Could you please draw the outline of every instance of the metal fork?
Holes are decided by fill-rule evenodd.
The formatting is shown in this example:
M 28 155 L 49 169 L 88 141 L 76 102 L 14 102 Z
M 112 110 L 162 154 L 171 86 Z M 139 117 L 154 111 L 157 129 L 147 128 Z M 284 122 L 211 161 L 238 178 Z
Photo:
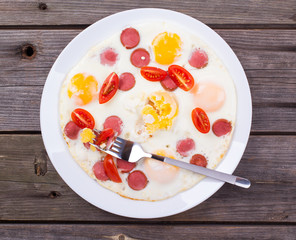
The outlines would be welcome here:
M 106 153 L 118 158 L 131 162 L 136 162 L 143 158 L 151 158 L 182 168 L 204 175 L 215 179 L 235 185 L 241 187 L 245 188 L 249 188 L 251 184 L 249 180 L 244 178 L 213 170 L 184 162 L 170 158 L 158 155 L 145 152 L 142 148 L 140 144 L 127 140 L 123 139 L 119 137 L 115 137 L 112 145 L 110 144 L 111 147 L 107 148 L 102 148 L 92 143 L 89 143 L 93 146 Z

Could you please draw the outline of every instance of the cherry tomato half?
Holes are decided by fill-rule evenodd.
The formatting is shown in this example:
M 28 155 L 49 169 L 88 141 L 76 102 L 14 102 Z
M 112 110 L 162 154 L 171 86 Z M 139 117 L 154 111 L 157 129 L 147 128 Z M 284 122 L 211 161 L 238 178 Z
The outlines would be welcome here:
M 192 120 L 197 130 L 201 132 L 202 133 L 208 133 L 210 130 L 210 122 L 208 117 L 206 113 L 200 108 L 195 108 L 192 112 Z
M 146 66 L 147 67 L 142 67 L 140 73 L 141 71 L 141 75 L 147 80 L 152 81 L 160 81 L 164 79 L 167 75 L 167 72 L 159 68 Z
M 107 175 L 112 181 L 117 183 L 121 183 L 122 181 L 120 177 L 116 166 L 111 155 L 106 155 L 103 162 L 105 171 Z
M 194 85 L 194 79 L 193 77 L 187 70 L 180 66 L 176 65 L 170 65 L 168 69 L 168 73 L 170 77 L 178 86 L 179 87 L 185 91 L 189 91 Z
M 93 129 L 95 125 L 95 121 L 92 115 L 87 111 L 83 109 L 79 108 L 77 108 L 71 113 L 71 117 L 73 121 L 78 127 L 83 128 L 88 128 Z
M 113 138 L 115 135 L 114 130 L 110 128 L 105 128 L 107 129 L 102 130 L 98 136 L 96 137 L 95 144 L 99 146 L 103 143 L 108 143 L 109 139 Z
M 114 72 L 112 72 L 106 79 L 103 84 L 100 90 L 99 95 L 99 103 L 102 104 L 107 102 L 114 96 L 118 89 L 119 84 L 119 80 L 118 75 Z

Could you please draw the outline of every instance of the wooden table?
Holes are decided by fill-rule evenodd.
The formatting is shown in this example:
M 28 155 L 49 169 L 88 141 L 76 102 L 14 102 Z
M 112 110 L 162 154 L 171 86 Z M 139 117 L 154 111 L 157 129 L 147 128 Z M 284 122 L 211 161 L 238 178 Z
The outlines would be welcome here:
M 183 0 L 161 1 L 157 0 L 143 1 L 116 0 L 108 1 L 69 1 L 47 0 L 43 2 L 35 0 L 0 0 L 0 177 L 0 239 L 121 239 L 296 239 L 296 233 L 296 48 L 296 0 L 256 1 L 218 1 L 212 0 L 203 1 Z M 71 39 L 92 23 L 116 12 L 141 7 L 155 7 L 171 9 L 187 14 L 207 24 L 221 35 L 235 51 L 246 72 L 251 89 L 253 102 L 253 118 L 251 135 L 244 156 L 235 173 L 251 179 L 252 187 L 247 190 L 226 184 L 208 200 L 196 207 L 181 214 L 160 219 L 142 220 L 121 217 L 108 213 L 89 204 L 70 189 L 56 172 L 46 155 L 40 133 L 39 112 L 41 94 L 48 72 L 58 55 Z

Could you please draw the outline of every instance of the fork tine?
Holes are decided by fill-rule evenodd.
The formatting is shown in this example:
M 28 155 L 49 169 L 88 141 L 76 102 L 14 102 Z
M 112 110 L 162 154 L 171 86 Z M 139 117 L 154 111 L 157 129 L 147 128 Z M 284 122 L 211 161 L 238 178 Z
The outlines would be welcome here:
M 115 141 L 115 143 L 114 141 L 112 146 L 117 146 L 115 147 L 121 148 L 121 144 Z
M 100 149 L 98 146 L 93 143 L 89 142 L 89 144 L 97 149 Z
M 120 149 L 113 148 L 113 145 L 112 148 L 109 149 L 109 151 L 116 153 L 120 153 Z
M 125 140 L 119 137 L 116 137 L 115 142 L 117 142 L 121 144 L 124 143 Z
M 111 149 L 115 150 L 120 152 L 122 148 L 121 147 L 121 146 L 112 145 Z
M 113 156 L 117 158 L 120 158 L 121 157 L 119 153 L 114 152 L 110 150 L 105 151 L 106 153 Z
M 94 129 L 92 130 L 99 134 L 101 131 L 97 130 L 98 129 Z
M 142 149 L 139 144 L 135 144 L 134 142 L 118 137 L 114 137 L 110 143 L 110 144 L 105 147 L 98 146 L 94 144 L 90 143 L 98 149 L 117 158 L 123 159 L 127 161 L 135 162 L 141 158 L 141 156 L 146 156 L 144 151 Z

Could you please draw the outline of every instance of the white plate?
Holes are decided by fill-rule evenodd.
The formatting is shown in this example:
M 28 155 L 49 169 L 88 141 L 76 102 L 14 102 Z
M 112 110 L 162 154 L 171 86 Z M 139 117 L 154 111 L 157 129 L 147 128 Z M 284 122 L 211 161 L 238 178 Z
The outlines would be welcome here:
M 195 19 L 183 14 L 169 10 L 159 9 L 136 9 L 118 13 L 105 18 L 95 23 L 86 29 L 73 39 L 58 57 L 51 70 L 46 81 L 42 95 L 40 116 L 41 120 L 41 128 L 43 140 L 48 154 L 56 170 L 66 183 L 79 195 L 87 201 L 100 208 L 107 211 L 118 215 L 137 218 L 152 218 L 163 217 L 179 213 L 189 209 L 199 204 L 204 201 L 216 192 L 224 183 L 208 178 L 204 179 L 194 187 L 175 196 L 166 200 L 154 202 L 137 201 L 124 198 L 102 187 L 87 175 L 72 158 L 68 150 L 68 148 L 63 138 L 59 123 L 58 103 L 60 87 L 66 75 L 78 62 L 92 46 L 103 40 L 114 33 L 121 31 L 125 26 L 139 23 L 151 19 L 165 20 L 181 24 L 190 31 L 198 36 L 212 48 L 224 63 L 233 79 L 237 90 L 237 116 L 236 125 L 231 145 L 224 159 L 216 169 L 226 173 L 233 173 L 241 158 L 246 146 L 250 132 L 252 111 L 251 98 L 248 82 L 243 69 L 239 61 L 234 53 L 228 45 L 220 36 L 207 26 Z

